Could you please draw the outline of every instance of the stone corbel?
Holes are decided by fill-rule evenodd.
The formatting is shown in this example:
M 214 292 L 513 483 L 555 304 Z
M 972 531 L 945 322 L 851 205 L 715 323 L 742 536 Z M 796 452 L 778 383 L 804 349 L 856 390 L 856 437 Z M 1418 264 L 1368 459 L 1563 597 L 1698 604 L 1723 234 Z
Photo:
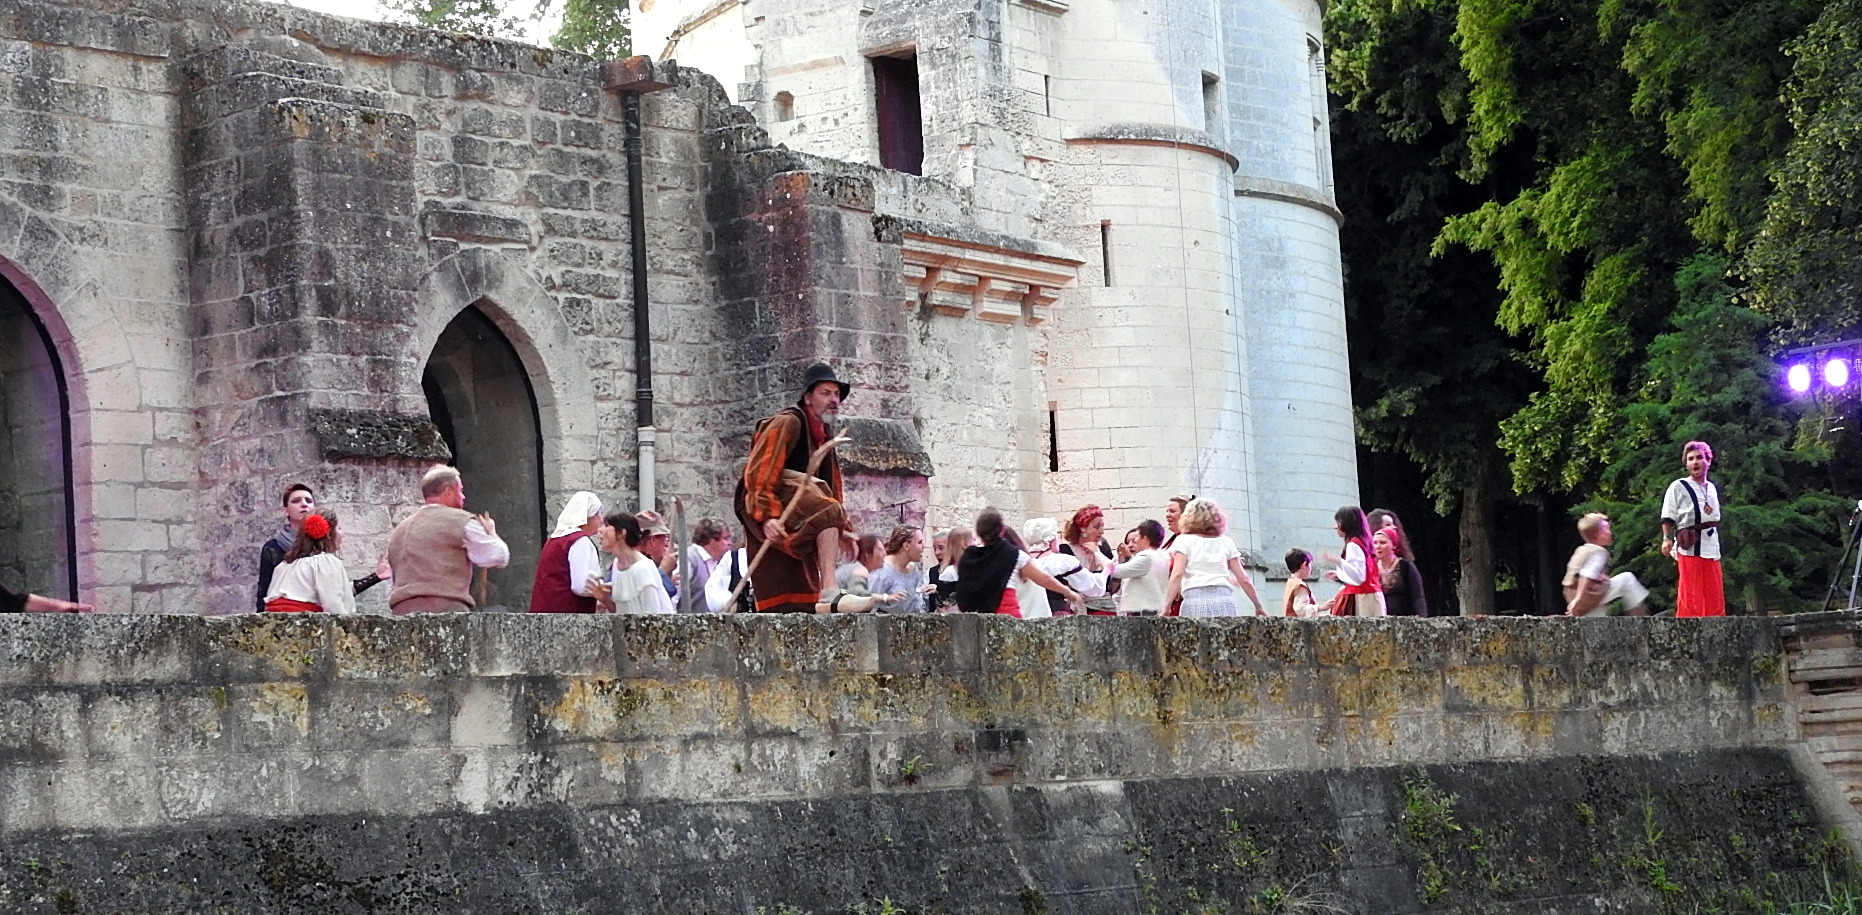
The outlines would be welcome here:
M 898 237 L 903 253 L 902 278 L 908 293 L 904 305 L 909 309 L 930 308 L 934 313 L 1002 323 L 1040 324 L 1058 299 L 1060 290 L 1076 281 L 1081 260 L 1048 243 L 993 236 L 982 238 L 956 238 L 924 230 L 922 224 L 900 225 Z
M 1059 290 L 1052 287 L 1037 285 L 1029 285 L 1021 298 L 1021 310 L 1024 321 L 1031 325 L 1039 324 L 1044 320 L 1048 310 L 1058 299 Z

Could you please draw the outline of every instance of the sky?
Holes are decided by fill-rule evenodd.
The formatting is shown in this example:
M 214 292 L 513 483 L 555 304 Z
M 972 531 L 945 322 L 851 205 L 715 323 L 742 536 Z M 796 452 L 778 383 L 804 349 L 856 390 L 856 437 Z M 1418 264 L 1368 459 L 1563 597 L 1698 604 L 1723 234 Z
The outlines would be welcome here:
M 381 21 L 390 18 L 375 0 L 273 0 L 292 6 L 360 19 Z M 528 20 L 526 24 L 528 30 L 526 39 L 529 43 L 547 47 L 549 35 L 554 33 L 560 20 L 560 4 L 551 4 L 552 10 L 557 14 L 546 17 L 543 21 Z

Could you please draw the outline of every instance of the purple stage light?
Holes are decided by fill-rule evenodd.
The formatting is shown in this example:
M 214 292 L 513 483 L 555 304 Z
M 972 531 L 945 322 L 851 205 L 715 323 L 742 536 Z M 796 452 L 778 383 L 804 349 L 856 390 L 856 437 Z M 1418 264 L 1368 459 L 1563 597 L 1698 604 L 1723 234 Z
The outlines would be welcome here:
M 1823 377 L 1827 386 L 1834 389 L 1841 389 L 1847 386 L 1850 379 L 1850 369 L 1848 360 L 1842 356 L 1826 360 L 1823 367 Z
M 1811 375 L 1809 365 L 1800 363 L 1791 366 L 1787 372 L 1787 383 L 1791 390 L 1799 394 L 1805 393 L 1809 390 L 1811 383 Z

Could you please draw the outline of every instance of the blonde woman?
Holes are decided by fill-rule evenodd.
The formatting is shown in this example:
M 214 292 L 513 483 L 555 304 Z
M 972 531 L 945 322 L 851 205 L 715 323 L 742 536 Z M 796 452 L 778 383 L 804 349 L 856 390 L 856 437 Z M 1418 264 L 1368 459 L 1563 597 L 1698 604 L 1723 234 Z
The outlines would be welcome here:
M 951 529 L 944 537 L 942 556 L 940 565 L 933 569 L 930 577 L 936 588 L 933 598 L 933 609 L 939 612 L 957 612 L 956 593 L 958 578 L 958 560 L 974 542 L 974 534 L 970 528 L 961 525 Z
M 1254 615 L 1262 615 L 1263 605 L 1246 570 L 1241 564 L 1239 551 L 1231 539 L 1225 536 L 1226 519 L 1219 506 L 1210 499 L 1195 498 L 1185 506 L 1178 521 L 1179 533 L 1171 542 L 1168 551 L 1171 557 L 1170 581 L 1167 588 L 1165 607 L 1181 596 L 1182 602 L 1179 615 L 1187 617 L 1237 616 L 1234 587 L 1239 586 L 1252 602 Z

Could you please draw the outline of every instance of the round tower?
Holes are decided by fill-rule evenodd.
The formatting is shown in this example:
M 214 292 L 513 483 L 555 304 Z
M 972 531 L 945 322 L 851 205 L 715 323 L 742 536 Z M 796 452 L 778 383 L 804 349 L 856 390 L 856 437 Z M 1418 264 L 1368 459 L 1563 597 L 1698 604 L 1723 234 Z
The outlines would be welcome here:
M 1337 549 L 1332 517 L 1337 507 L 1359 501 L 1338 231 L 1340 216 L 1334 201 L 1322 35 L 1322 4 L 1317 0 L 1229 0 L 1220 6 L 1228 74 L 1226 104 L 1230 144 L 1239 156 L 1233 203 L 1240 314 L 1248 325 L 1256 457 L 1262 550 L 1277 575 L 1279 558 L 1290 547 Z
M 1076 243 L 1088 254 L 1077 290 L 1056 312 L 1050 348 L 1050 383 L 1061 469 L 1049 477 L 1048 505 L 1058 514 L 1089 500 L 1116 508 L 1118 518 L 1156 517 L 1165 499 L 1176 493 L 1211 496 L 1227 509 L 1231 536 L 1245 549 L 1258 547 L 1248 339 L 1252 331 L 1241 318 L 1232 200 L 1237 161 L 1226 140 L 1223 29 L 1214 0 L 1149 0 L 1138 3 L 1075 5 L 1062 20 L 1060 78 L 1054 89 L 1054 114 L 1064 122 L 1064 159 L 1053 175 L 1086 231 Z

